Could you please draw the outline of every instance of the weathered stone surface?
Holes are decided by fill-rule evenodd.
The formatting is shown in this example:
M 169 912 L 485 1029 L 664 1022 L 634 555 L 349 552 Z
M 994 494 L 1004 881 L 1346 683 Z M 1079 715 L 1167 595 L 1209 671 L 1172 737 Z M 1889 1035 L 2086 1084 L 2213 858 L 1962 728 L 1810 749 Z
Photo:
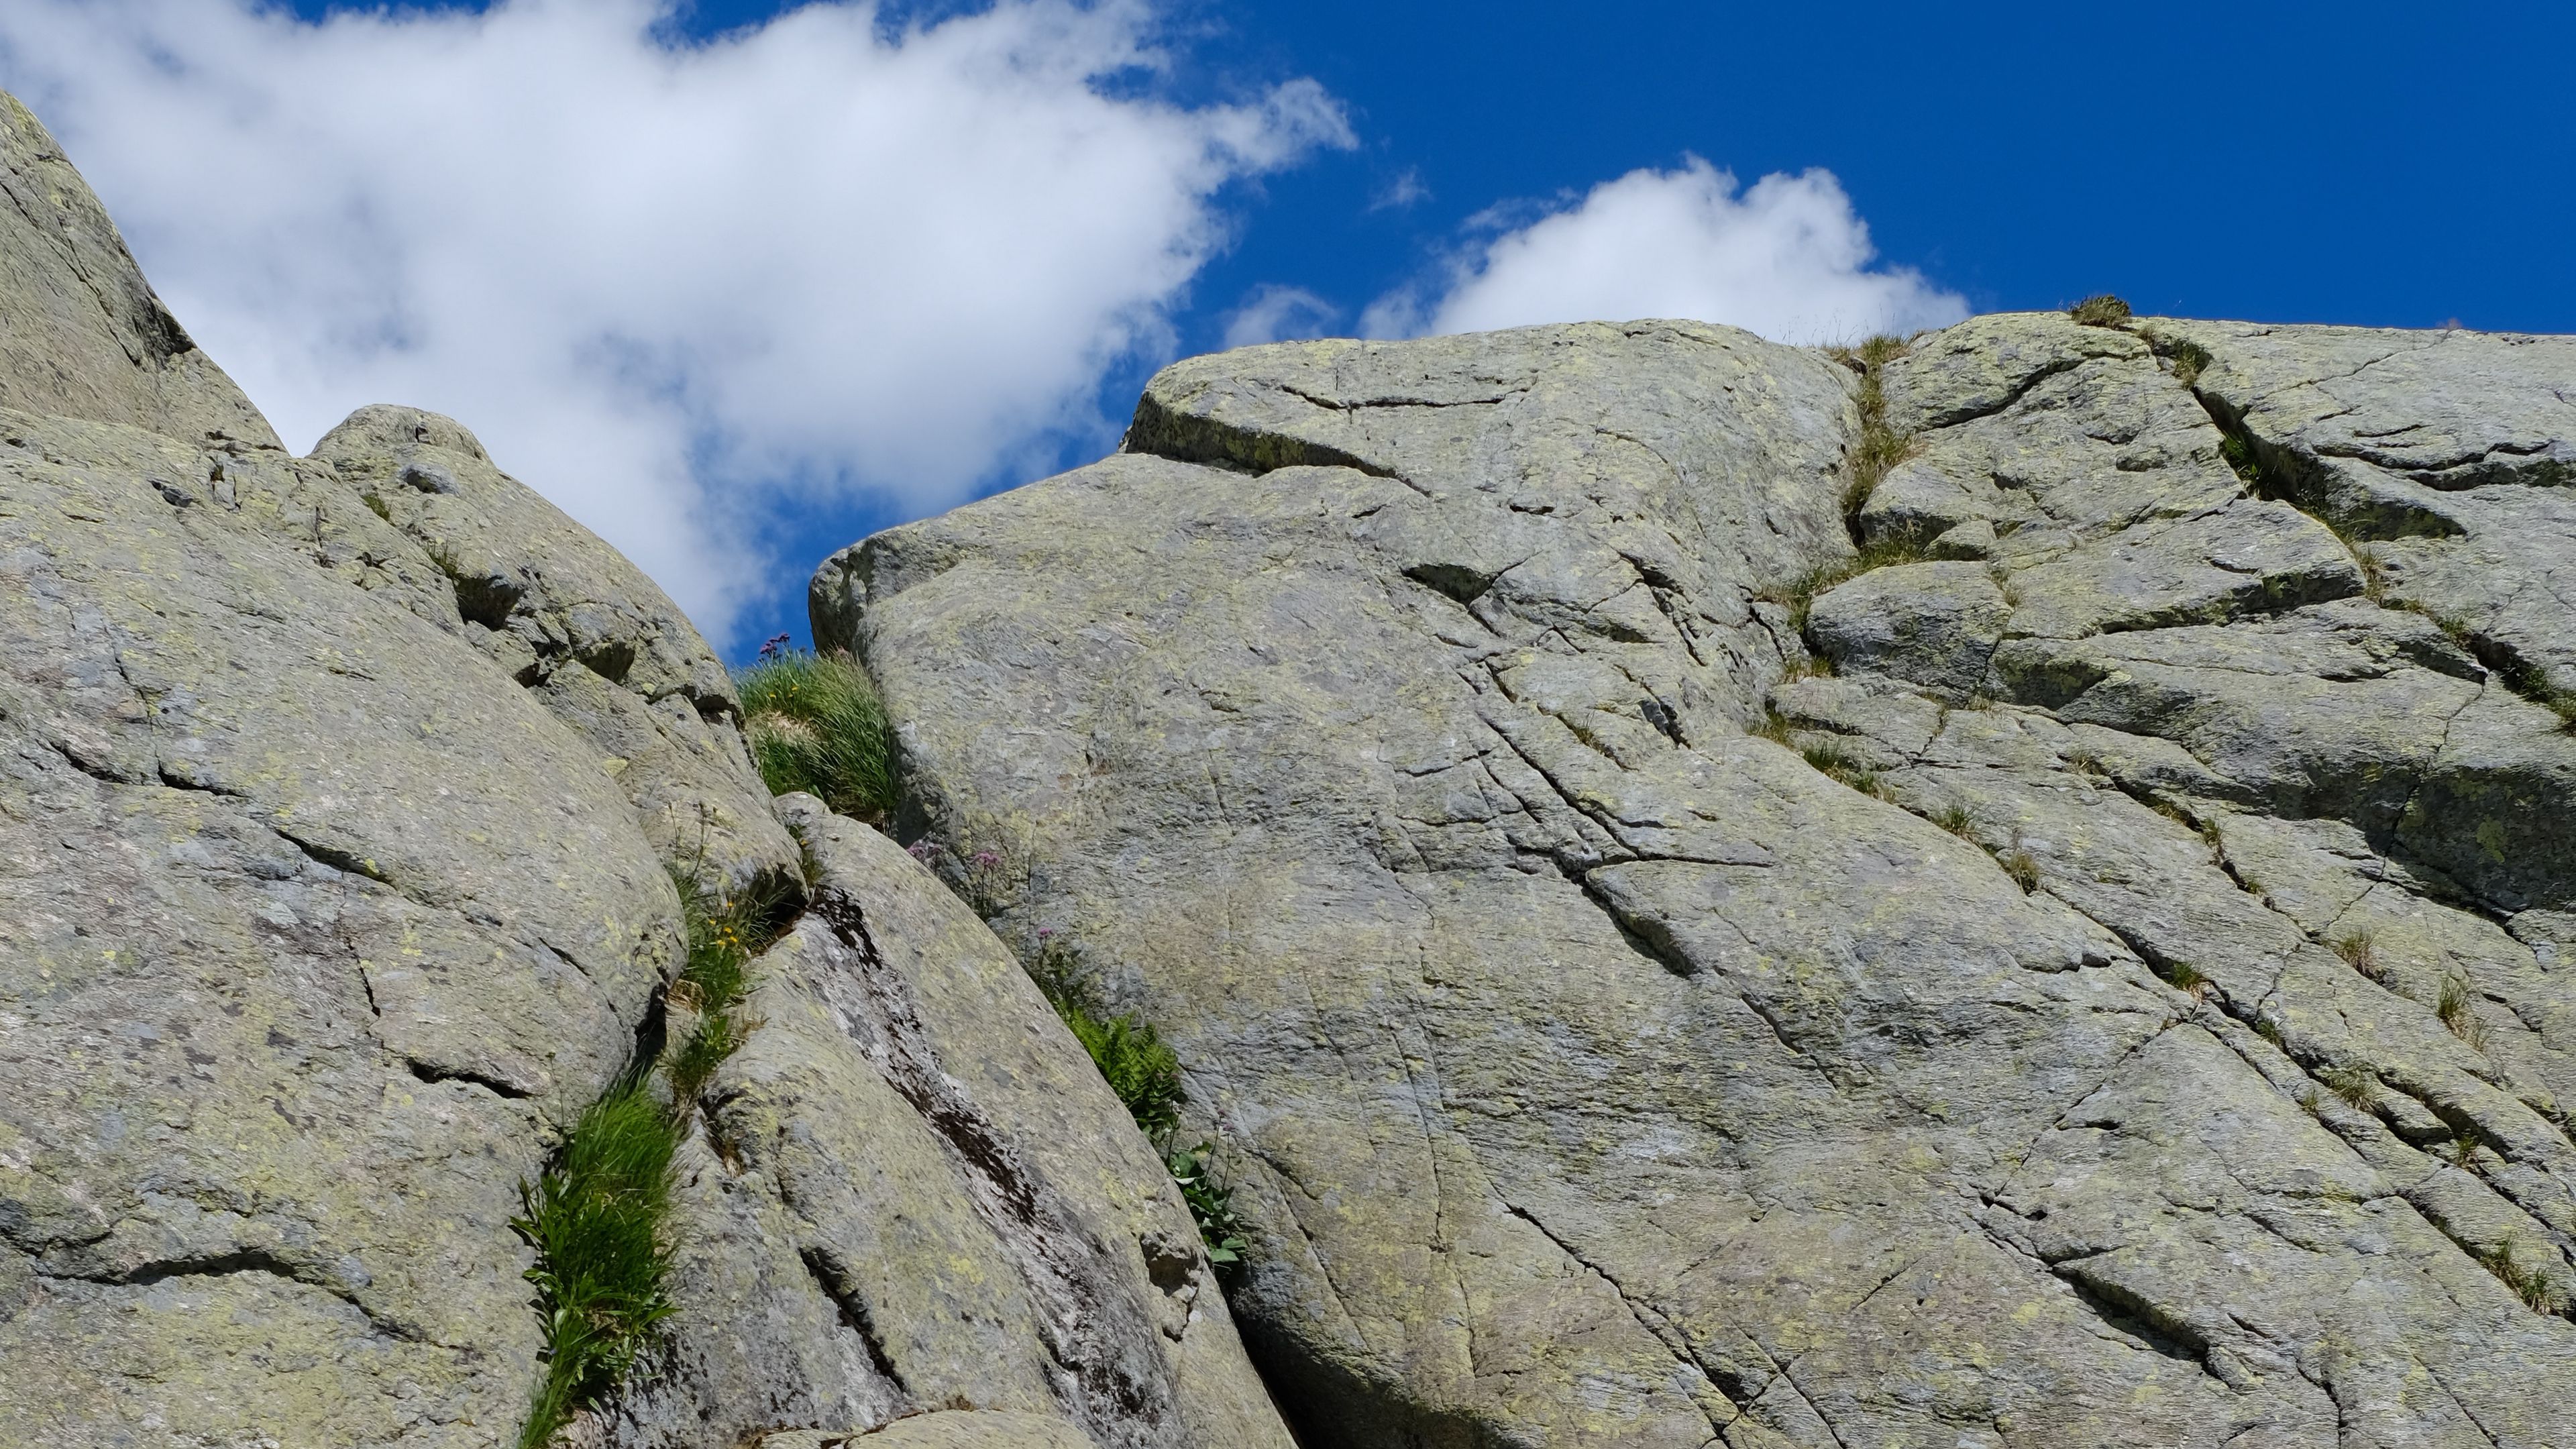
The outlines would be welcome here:
M 2311 508 L 2369 553 L 2391 602 L 2418 607 L 2457 624 L 2492 666 L 2528 671 L 2549 688 L 2576 693 L 2576 491 L 2576 338 L 2161 321 L 2145 329 L 2167 353 L 2187 344 L 2210 358 L 2192 384 L 2222 422 L 2242 433 L 2263 462 L 2266 486 Z
M 0 413 L 0 572 L 14 604 L 0 614 L 0 727 L 9 781 L 0 827 L 0 917 L 7 935 L 0 1046 L 0 1247 L 35 1283 L 0 1328 L 0 1439 L 29 1444 L 236 1442 L 487 1444 L 525 1408 L 538 1338 L 508 1220 L 550 1137 L 622 1064 L 677 940 L 676 899 L 615 784 L 552 716 L 466 644 L 413 612 L 435 571 L 352 498 L 279 461 L 231 470 L 218 496 L 195 447 L 128 427 Z M 339 536 L 378 559 L 373 590 L 332 566 Z
M 761 1024 L 710 1087 L 708 1116 L 685 1172 L 680 1325 L 667 1358 L 622 1399 L 607 1442 L 639 1446 L 729 1444 L 788 1422 L 854 1432 L 952 1403 L 1047 1417 L 1067 1442 L 1089 1445 L 1285 1449 L 1287 1437 L 1248 1367 L 1191 1220 L 1161 1164 L 1009 953 L 936 877 L 876 832 L 793 795 L 780 805 L 811 850 L 818 871 L 802 922 L 757 963 L 749 1015 Z
M 317 444 L 314 455 L 376 512 L 414 541 L 450 578 L 463 633 L 597 748 L 631 799 L 656 849 L 704 876 L 748 888 L 793 878 L 796 851 L 773 817 L 739 729 L 741 711 L 725 668 L 668 597 L 614 550 L 495 466 L 473 435 L 450 418 L 406 408 L 375 406 L 359 410 Z
M 509 1225 L 564 1129 L 645 1050 L 690 1024 L 660 993 L 684 946 L 672 870 L 806 894 L 801 855 L 748 763 L 726 672 L 682 616 L 626 562 L 493 467 L 462 427 L 410 409 L 363 409 L 312 459 L 292 459 L 159 309 L 88 193 L 13 101 L 0 105 L 0 830 L 0 1442 L 38 1447 L 484 1449 L 515 1442 L 543 1367 L 525 1247 Z M 778 1430 L 896 1443 L 1285 1447 L 1165 1170 L 1001 945 L 899 849 L 809 808 L 819 908 L 765 958 L 748 1041 L 691 1119 L 671 1236 L 680 1306 L 635 1392 L 581 1417 L 562 1441 L 732 1449 Z
M 1889 417 L 1920 440 L 1859 515 L 1867 541 L 1950 539 L 1968 559 L 1867 572 L 1816 599 L 1799 638 L 1783 586 L 1855 557 L 1837 516 L 1851 375 L 1721 328 L 1569 327 L 1399 344 L 1292 343 L 1181 363 L 1152 382 L 1120 457 L 854 546 L 816 576 L 816 637 L 863 653 L 897 718 L 919 810 L 948 842 L 1026 862 L 998 925 L 1028 951 L 1042 928 L 1076 942 L 1095 982 L 1167 1030 L 1261 1230 L 1235 1308 L 1285 1408 L 1316 1443 L 1487 1444 L 2576 1444 L 2576 1325 L 2544 1307 L 2575 1288 L 2569 1131 L 2571 735 L 2431 619 L 2381 607 L 2334 514 L 2239 477 L 2161 322 L 2088 329 L 2054 316 L 1985 318 L 1919 341 L 1882 376 Z M 2556 456 L 2569 431 L 2489 419 L 2523 458 Z M 1858 790 L 1747 731 L 1766 712 Z M 1812 648 L 1842 676 L 1781 682 Z
M 195 345 L 142 278 L 111 221 L 45 128 L 13 97 L 0 95 L 0 273 L 9 283 L 0 289 L 0 409 L 126 425 L 170 436 L 196 449 L 277 449 L 274 431 L 233 384 Z
M 842 1449 L 863 1444 L 868 1449 L 1093 1449 L 1093 1442 L 1063 1421 L 1007 1412 L 951 1411 L 910 1416 L 863 1435 L 816 1432 L 801 1432 L 768 1436 L 760 1441 L 759 1449 Z

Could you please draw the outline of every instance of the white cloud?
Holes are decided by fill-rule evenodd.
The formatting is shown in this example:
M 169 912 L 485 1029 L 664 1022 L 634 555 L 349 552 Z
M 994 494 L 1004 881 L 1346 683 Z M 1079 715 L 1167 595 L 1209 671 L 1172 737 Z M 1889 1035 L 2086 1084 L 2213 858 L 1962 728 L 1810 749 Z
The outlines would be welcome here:
M 1227 182 L 1351 140 L 1339 109 L 1312 81 L 1291 82 L 1248 104 L 1184 109 L 1099 83 L 1155 67 L 1143 0 L 999 0 L 981 12 L 885 35 L 868 0 L 816 4 L 714 42 L 675 48 L 659 38 L 677 0 L 502 0 L 485 13 L 378 11 L 305 24 L 260 0 L 9 0 L 0 7 L 0 80 L 40 113 L 103 196 L 174 311 L 300 448 L 362 403 L 399 401 L 455 414 L 511 469 L 636 558 L 719 638 L 747 596 L 799 582 L 768 578 L 758 539 L 799 503 L 877 490 L 908 513 L 952 503 L 1063 428 L 1092 426 L 1090 394 L 1117 360 L 1168 346 L 1167 308 L 1227 234 L 1213 197 Z
M 1822 170 L 1766 176 L 1739 196 L 1734 176 L 1694 157 L 1674 171 L 1639 170 L 1597 186 L 1578 203 L 1493 237 L 1452 262 L 1434 297 L 1403 289 L 1378 299 L 1362 317 L 1362 331 L 1374 336 L 1461 332 L 1558 321 L 1687 318 L 1739 326 L 1775 340 L 1803 343 L 1842 341 L 1949 324 L 1967 316 L 1965 299 L 1935 287 L 1911 268 L 1873 269 L 1868 231 L 1834 176 Z M 1503 227 L 1499 209 L 1469 223 Z
M 1288 339 L 1322 337 L 1340 314 L 1340 309 L 1311 291 L 1288 286 L 1272 284 L 1255 288 L 1228 320 L 1223 345 L 1229 349 Z
M 1389 181 L 1375 196 L 1368 207 L 1370 211 L 1408 208 L 1428 198 L 1431 194 L 1427 185 L 1421 179 L 1418 168 L 1408 167 Z

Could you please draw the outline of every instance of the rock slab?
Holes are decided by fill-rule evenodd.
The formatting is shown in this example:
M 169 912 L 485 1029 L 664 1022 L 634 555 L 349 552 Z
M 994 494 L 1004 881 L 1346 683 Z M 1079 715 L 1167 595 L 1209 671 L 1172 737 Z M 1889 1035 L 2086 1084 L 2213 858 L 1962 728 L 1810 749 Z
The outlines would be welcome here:
M 1582 325 L 1400 343 L 1287 343 L 1179 363 L 1152 381 L 1117 457 L 854 545 L 815 576 L 815 637 L 862 653 L 897 717 L 918 827 L 1014 864 L 996 926 L 1024 952 L 1072 941 L 1095 987 L 1163 1027 L 1259 1231 L 1235 1308 L 1256 1357 L 1306 1441 L 1358 1446 L 2576 1444 L 2576 1141 L 2568 1130 L 2576 744 L 2548 703 L 2566 550 L 2548 531 L 2576 421 L 2566 343 L 2168 322 L 2085 328 L 2054 314 L 1985 317 L 1917 340 L 1879 378 L 1907 456 L 1845 521 L 1859 374 L 1834 358 L 1696 324 Z

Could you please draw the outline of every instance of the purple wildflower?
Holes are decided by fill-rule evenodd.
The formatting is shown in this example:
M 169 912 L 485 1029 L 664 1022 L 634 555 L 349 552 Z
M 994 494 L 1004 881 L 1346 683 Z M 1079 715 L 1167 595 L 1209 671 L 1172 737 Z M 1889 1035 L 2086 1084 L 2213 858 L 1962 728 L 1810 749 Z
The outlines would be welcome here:
M 1000 858 L 997 853 L 987 850 L 977 852 L 971 859 L 975 866 L 988 869 L 1000 865 Z

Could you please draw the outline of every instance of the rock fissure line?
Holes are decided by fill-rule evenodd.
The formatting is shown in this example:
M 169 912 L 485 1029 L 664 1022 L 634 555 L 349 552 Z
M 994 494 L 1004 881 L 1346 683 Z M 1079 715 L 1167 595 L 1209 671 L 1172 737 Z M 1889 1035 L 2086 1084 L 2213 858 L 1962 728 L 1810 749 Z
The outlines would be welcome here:
M 799 1260 L 818 1291 L 834 1306 L 844 1327 L 857 1338 L 873 1371 L 895 1390 L 898 1410 L 908 1407 L 914 1393 L 888 1355 L 882 1337 L 864 1297 L 841 1286 L 852 1278 L 827 1249 L 808 1246 L 799 1249 Z
M 1078 1389 L 1072 1408 L 1085 1423 L 1115 1437 L 1118 1427 L 1141 1418 L 1156 1423 L 1167 1415 L 1168 1385 L 1138 1383 L 1104 1348 L 1098 1327 L 1084 1310 L 1083 1277 L 1064 1257 L 1087 1244 L 1083 1232 L 1048 1200 L 1006 1136 L 938 1065 L 937 1055 L 901 981 L 887 967 L 857 902 L 826 886 L 814 893 L 809 909 L 860 964 L 857 975 L 874 1014 L 887 1079 L 960 1165 L 976 1209 L 1007 1248 L 1039 1319 L 1041 1343 Z
M 74 1281 L 112 1287 L 143 1287 L 178 1279 L 253 1275 L 271 1277 L 320 1291 L 355 1310 L 378 1334 L 409 1343 L 455 1351 L 467 1351 L 437 1340 L 415 1324 L 381 1316 L 347 1286 L 302 1265 L 260 1248 L 238 1248 L 205 1256 L 155 1260 L 115 1273 L 83 1274 L 37 1268 L 34 1275 L 40 1280 Z
M 1570 1261 L 1605 1284 L 1629 1312 L 1639 1327 L 1669 1353 L 1675 1362 L 1719 1393 L 1740 1418 L 1745 1406 L 1728 1394 L 1690 1347 L 1686 1336 L 1674 1328 L 1666 1314 L 1634 1296 L 1619 1280 L 1577 1250 L 1526 1209 L 1497 1193 L 1496 1200 L 1508 1213 L 1537 1231 Z M 1727 1422 L 1699 1406 L 1713 1433 L 1722 1438 Z

